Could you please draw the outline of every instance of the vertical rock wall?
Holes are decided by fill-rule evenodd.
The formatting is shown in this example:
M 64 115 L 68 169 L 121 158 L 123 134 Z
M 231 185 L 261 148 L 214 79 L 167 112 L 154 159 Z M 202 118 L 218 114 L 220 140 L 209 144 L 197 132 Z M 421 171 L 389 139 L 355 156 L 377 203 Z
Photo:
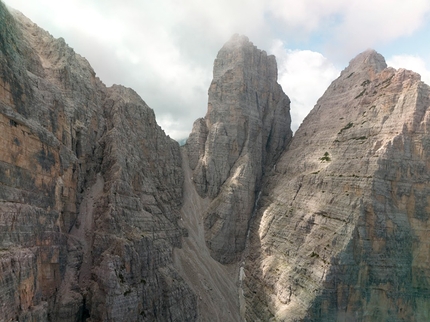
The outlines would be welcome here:
M 213 257 L 224 264 L 238 260 L 245 246 L 246 235 L 256 196 L 261 186 L 261 179 L 266 170 L 272 166 L 277 158 L 286 147 L 292 135 L 290 127 L 289 100 L 277 82 L 277 68 L 275 58 L 258 49 L 244 36 L 235 35 L 219 52 L 214 64 L 214 78 L 209 89 L 208 111 L 206 117 L 196 121 L 187 143 L 191 168 L 194 170 L 193 177 L 197 190 L 202 197 L 209 197 L 211 202 L 204 215 L 206 241 Z
M 331 85 L 298 130 L 288 150 L 283 156 L 265 186 L 261 208 L 252 230 L 249 254 L 245 274 L 247 309 L 247 320 L 267 320 L 271 318 L 286 321 L 422 321 L 428 319 L 428 290 L 427 253 L 428 235 L 427 231 L 428 151 L 427 133 L 429 97 L 429 87 L 421 82 L 419 75 L 409 71 L 387 68 L 382 56 L 372 50 L 358 55 Z
M 193 320 L 197 319 L 196 296 L 173 268 L 172 249 L 181 246 L 181 237 L 186 231 L 178 225 L 179 211 L 182 201 L 183 174 L 178 144 L 166 136 L 157 124 L 152 110 L 131 90 L 118 86 L 108 88 L 99 80 L 86 60 L 77 54 L 61 39 L 55 39 L 16 11 L 12 17 L 0 2 L 0 149 L 0 297 L 2 320 L 58 321 L 95 320 L 115 321 L 138 320 L 142 321 Z
M 325 92 L 291 141 L 289 100 L 277 82 L 276 60 L 237 34 L 221 49 L 214 64 L 214 78 L 209 90 L 208 110 L 205 118 L 197 120 L 183 150 L 157 126 L 153 112 L 133 90 L 116 85 L 106 89 L 86 60 L 70 49 L 62 39 L 55 39 L 16 11 L 11 15 L 0 1 L 0 239 L 0 317 L 7 321 L 190 321 L 199 320 L 298 321 L 425 321 L 430 319 L 429 229 L 430 87 L 420 81 L 419 75 L 407 70 L 388 68 L 382 56 L 370 50 L 358 55 Z M 256 196 L 261 190 L 261 199 L 256 206 Z

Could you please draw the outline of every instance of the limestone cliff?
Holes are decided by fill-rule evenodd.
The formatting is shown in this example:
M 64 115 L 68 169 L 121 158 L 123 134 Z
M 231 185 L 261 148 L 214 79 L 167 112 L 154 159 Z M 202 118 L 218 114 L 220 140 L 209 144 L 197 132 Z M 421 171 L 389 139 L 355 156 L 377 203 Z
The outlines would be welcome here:
M 428 254 L 429 196 L 429 121 L 430 87 L 420 81 L 419 75 L 407 70 L 388 68 L 382 56 L 370 50 L 358 55 L 330 86 L 300 127 L 273 172 L 266 179 L 260 208 L 252 229 L 244 281 L 247 304 L 246 318 L 250 321 L 266 321 L 273 318 L 282 321 L 425 321 L 430 317 L 429 287 L 430 280 Z
M 190 164 L 197 190 L 202 197 L 208 197 L 211 201 L 203 216 L 204 220 L 206 240 L 212 256 L 222 263 L 230 263 L 239 259 L 244 248 L 248 225 L 254 206 L 254 202 L 260 189 L 262 176 L 271 167 L 287 145 L 292 135 L 290 125 L 289 100 L 277 82 L 277 67 L 275 58 L 258 49 L 244 36 L 235 35 L 220 50 L 214 63 L 213 80 L 209 89 L 208 111 L 204 119 L 197 120 L 187 142 Z
M 174 259 L 175 265 L 183 278 L 198 296 L 199 321 L 238 321 L 242 320 L 239 308 L 243 307 L 238 286 L 239 268 L 251 216 L 254 209 L 256 195 L 261 188 L 261 181 L 265 172 L 269 170 L 285 148 L 291 138 L 289 100 L 277 82 L 277 70 L 275 58 L 258 49 L 244 36 L 235 35 L 220 50 L 214 64 L 214 78 L 209 89 L 208 111 L 205 118 L 195 121 L 193 130 L 183 149 L 185 183 L 184 188 L 184 202 L 181 212 L 184 225 L 188 228 L 189 236 L 184 239 L 183 248 L 174 250 Z
M 186 145 L 182 149 L 157 126 L 153 112 L 133 90 L 116 85 L 108 88 L 99 80 L 88 62 L 60 39 L 55 39 L 15 10 L 11 15 L 0 1 L 0 211 L 0 321 L 426 321 L 430 320 L 429 228 L 430 224 L 430 89 L 415 72 L 388 68 L 383 57 L 371 49 L 357 56 L 325 92 L 292 139 L 288 99 L 277 82 L 276 59 L 257 49 L 246 37 L 236 35 L 217 53 L 206 116 L 196 121 Z
M 172 251 L 174 247 L 180 247 L 184 230 L 178 223 L 182 197 L 183 174 L 178 144 L 166 136 L 156 123 L 153 111 L 132 90 L 119 86 L 106 88 L 85 59 L 77 54 L 61 39 L 55 39 L 16 11 L 12 15 L 0 4 L 0 178 L 0 301 L 1 319 L 8 321 L 80 321 L 90 318 L 94 321 L 139 321 L 195 320 L 197 315 L 196 296 L 173 267 Z

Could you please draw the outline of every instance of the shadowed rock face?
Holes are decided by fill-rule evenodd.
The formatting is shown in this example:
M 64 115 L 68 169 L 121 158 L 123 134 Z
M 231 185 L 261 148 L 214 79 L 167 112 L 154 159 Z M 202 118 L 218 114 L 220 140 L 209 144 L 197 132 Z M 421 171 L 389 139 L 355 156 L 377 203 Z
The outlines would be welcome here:
M 371 49 L 357 56 L 325 92 L 291 140 L 289 100 L 277 83 L 276 59 L 259 50 L 245 37 L 236 35 L 220 50 L 214 65 L 214 78 L 210 87 L 207 116 L 196 121 L 185 147 L 180 151 L 178 144 L 169 138 L 156 123 L 154 113 L 134 91 L 117 85 L 108 88 L 98 79 L 88 62 L 67 46 L 63 39 L 56 40 L 16 11 L 11 15 L 0 1 L 0 233 L 0 313 L 4 321 L 241 321 L 420 321 L 430 320 L 429 226 L 430 196 L 430 89 L 415 72 L 388 68 L 383 57 Z M 256 195 L 262 191 L 257 206 Z
M 89 318 L 95 321 L 139 321 L 195 320 L 197 316 L 196 296 L 173 268 L 172 249 L 180 246 L 184 230 L 177 224 L 182 200 L 183 172 L 178 144 L 166 136 L 156 123 L 153 112 L 134 91 L 118 86 L 108 88 L 98 79 L 87 61 L 68 47 L 62 39 L 55 39 L 16 11 L 12 17 L 1 2 L 0 5 L 0 159 L 0 304 L 1 318 L 5 320 L 60 321 L 74 321 Z
M 289 148 L 281 158 L 274 172 L 267 179 L 256 221 L 252 228 L 245 274 L 245 294 L 247 301 L 247 320 L 267 320 L 271 318 L 284 321 L 423 321 L 429 318 L 429 296 L 428 246 L 429 168 L 429 120 L 430 88 L 420 81 L 420 76 L 410 71 L 387 68 L 382 56 L 373 51 L 366 51 L 355 58 L 327 90 L 298 130 Z
M 189 153 L 190 167 L 194 170 L 193 177 L 197 190 L 202 197 L 207 197 L 212 201 L 204 215 L 206 240 L 212 256 L 223 264 L 238 260 L 244 248 L 248 225 L 254 206 L 256 195 L 260 189 L 263 174 L 270 169 L 291 138 L 289 106 L 290 102 L 277 82 L 277 67 L 275 58 L 256 48 L 246 37 L 235 35 L 219 52 L 214 64 L 214 78 L 209 89 L 208 111 L 205 118 L 196 121 L 187 143 Z

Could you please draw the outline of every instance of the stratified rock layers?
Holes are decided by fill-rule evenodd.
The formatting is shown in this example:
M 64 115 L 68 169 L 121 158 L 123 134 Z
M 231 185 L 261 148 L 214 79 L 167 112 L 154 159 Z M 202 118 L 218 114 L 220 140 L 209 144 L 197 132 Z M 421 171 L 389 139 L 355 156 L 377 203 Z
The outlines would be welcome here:
M 429 121 L 430 87 L 421 82 L 419 75 L 406 70 L 387 68 L 382 56 L 372 50 L 358 55 L 330 86 L 300 127 L 291 143 L 265 184 L 259 210 L 251 232 L 244 284 L 247 307 L 246 316 L 249 321 L 266 321 L 272 318 L 283 321 L 424 321 L 430 318 L 429 224 L 430 157 Z
M 166 136 L 156 123 L 154 113 L 132 90 L 119 86 L 108 88 L 98 79 L 87 61 L 68 47 L 62 39 L 56 40 L 16 11 L 13 18 L 0 2 L 0 150 L 0 300 L 1 320 L 74 321 L 90 318 L 94 321 L 191 321 L 197 319 L 196 296 L 174 269 L 172 255 L 173 247 L 180 247 L 184 230 L 177 224 L 182 200 L 183 172 L 178 144 Z
M 211 202 L 204 214 L 204 221 L 206 241 L 213 257 L 222 263 L 230 263 L 238 260 L 244 248 L 249 221 L 253 210 L 256 195 L 260 189 L 262 176 L 275 162 L 287 145 L 292 135 L 290 127 L 289 99 L 283 92 L 281 87 L 277 82 L 277 67 L 275 58 L 258 49 L 244 36 L 235 35 L 219 52 L 214 64 L 214 77 L 209 90 L 208 110 L 205 118 L 196 121 L 187 143 L 190 166 L 194 171 L 193 177 L 197 190 L 202 197 L 209 197 Z
M 16 11 L 11 16 L 0 1 L 0 227 L 0 320 L 11 321 L 234 321 L 244 318 L 248 321 L 430 321 L 430 111 L 430 89 L 413 71 L 388 69 L 382 56 L 370 50 L 358 55 L 330 86 L 291 140 L 289 100 L 278 84 L 275 58 L 256 48 L 246 37 L 236 35 L 220 50 L 214 65 L 214 79 L 210 87 L 207 116 L 197 121 L 183 150 L 157 126 L 153 112 L 133 90 L 115 85 L 108 88 L 98 79 L 88 62 L 67 46 L 63 39 L 56 40 Z

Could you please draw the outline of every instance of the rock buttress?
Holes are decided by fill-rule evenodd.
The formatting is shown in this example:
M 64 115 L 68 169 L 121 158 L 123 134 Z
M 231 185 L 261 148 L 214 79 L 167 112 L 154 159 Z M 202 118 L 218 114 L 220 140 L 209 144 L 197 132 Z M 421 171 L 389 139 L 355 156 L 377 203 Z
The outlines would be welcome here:
M 252 227 L 245 273 L 246 318 L 250 320 L 315 321 L 422 321 L 429 319 L 429 281 L 428 242 L 430 176 L 428 159 L 430 152 L 428 136 L 430 88 L 420 81 L 420 76 L 410 71 L 387 68 L 382 56 L 371 50 L 358 55 L 330 86 L 300 127 L 286 152 L 267 181 L 255 223 Z
M 156 123 L 152 110 L 131 90 L 118 86 L 107 88 L 97 77 L 87 61 L 68 47 L 63 39 L 55 39 L 16 11 L 12 14 L 0 3 L 0 143 L 0 297 L 2 320 L 75 321 L 89 318 L 99 321 L 164 321 L 171 320 L 192 321 L 197 318 L 196 297 L 173 267 L 172 252 L 174 247 L 180 247 L 184 231 L 177 221 L 182 200 L 183 175 L 178 144 L 166 136 Z
M 213 79 L 209 89 L 208 111 L 204 119 L 197 120 L 187 143 L 190 165 L 193 170 L 193 177 L 197 190 L 202 197 L 207 197 L 212 201 L 204 215 L 206 241 L 213 257 L 224 264 L 238 260 L 245 246 L 246 235 L 256 196 L 260 189 L 262 175 L 270 168 L 287 145 L 292 135 L 290 127 L 289 99 L 283 92 L 281 87 L 277 82 L 277 67 L 275 58 L 258 49 L 244 36 L 235 35 L 219 52 L 214 64 Z

